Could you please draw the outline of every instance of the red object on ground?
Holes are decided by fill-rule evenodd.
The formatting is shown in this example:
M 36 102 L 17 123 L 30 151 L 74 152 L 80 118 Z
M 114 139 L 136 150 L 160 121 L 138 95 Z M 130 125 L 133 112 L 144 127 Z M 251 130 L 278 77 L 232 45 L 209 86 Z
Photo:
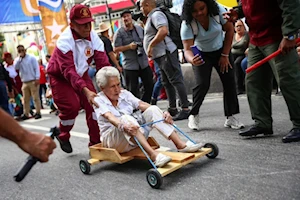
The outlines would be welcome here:
M 281 52 L 282 51 L 278 50 L 277 51 L 271 54 L 265 58 L 260 61 L 256 63 L 250 67 L 246 69 L 246 73 L 248 73 L 252 71 L 257 68 L 263 64 L 267 62 L 273 58 L 279 55 Z M 300 39 L 299 37 L 296 41 L 296 44 L 300 43 Z

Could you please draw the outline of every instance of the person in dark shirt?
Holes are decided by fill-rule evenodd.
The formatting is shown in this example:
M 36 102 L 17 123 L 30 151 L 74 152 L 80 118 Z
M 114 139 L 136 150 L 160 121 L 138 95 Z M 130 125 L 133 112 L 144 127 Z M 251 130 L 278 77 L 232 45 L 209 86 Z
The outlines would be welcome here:
M 296 44 L 297 34 L 300 27 L 300 0 L 279 0 L 275 1 L 271 0 L 242 0 L 239 7 L 235 8 L 224 14 L 224 17 L 232 21 L 245 16 L 249 29 L 250 42 L 248 54 L 248 66 L 251 66 L 279 49 L 283 53 L 269 61 L 270 66 L 266 64 L 252 71 L 246 75 L 246 87 L 247 95 L 252 117 L 256 123 L 247 130 L 240 132 L 240 136 L 253 136 L 261 134 L 268 135 L 273 135 L 272 124 L 271 97 L 273 73 L 277 81 L 288 108 L 293 127 L 289 133 L 282 138 L 283 143 L 300 141 L 300 74 L 298 56 L 295 48 Z
M 12 85 L 10 79 L 9 74 L 1 63 L 0 64 L 0 107 L 6 111 L 7 113 L 11 114 L 8 105 L 8 97 L 12 97 Z M 9 92 L 9 96 L 7 92 L 7 87 L 8 87 Z
M 117 60 L 115 52 L 113 50 L 112 44 L 110 38 L 109 40 L 109 35 L 108 30 L 109 32 L 109 27 L 106 23 L 102 22 L 101 24 L 100 22 L 98 33 L 100 33 L 100 39 L 103 41 L 105 50 L 108 58 L 111 65 L 116 67 L 119 71 L 120 73 L 122 72 L 122 68 L 119 64 L 118 60 Z

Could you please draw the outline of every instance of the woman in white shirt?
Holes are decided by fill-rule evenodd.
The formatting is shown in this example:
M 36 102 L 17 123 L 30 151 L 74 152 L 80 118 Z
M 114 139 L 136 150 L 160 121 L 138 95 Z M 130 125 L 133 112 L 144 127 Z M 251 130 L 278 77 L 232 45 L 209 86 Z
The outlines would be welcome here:
M 133 137 L 136 137 L 157 167 L 161 167 L 171 161 L 170 157 L 157 152 L 151 148 L 146 139 L 152 128 L 156 128 L 161 134 L 172 141 L 180 152 L 194 152 L 199 150 L 202 146 L 202 144 L 196 144 L 189 142 L 183 142 L 175 131 L 173 126 L 171 125 L 173 122 L 172 118 L 168 112 L 162 112 L 157 106 L 153 106 L 137 98 L 129 91 L 121 89 L 120 84 L 120 75 L 117 69 L 113 67 L 104 67 L 96 73 L 96 81 L 101 90 L 101 92 L 93 99 L 99 106 L 99 108 L 94 107 L 98 122 L 101 134 L 101 141 L 104 147 L 112 148 L 116 149 L 119 153 L 127 152 L 136 147 L 135 141 Z M 154 124 L 145 128 L 141 128 L 136 118 L 133 117 L 134 110 L 138 110 L 137 109 L 143 112 L 141 120 L 147 123 L 163 119 L 166 120 Z

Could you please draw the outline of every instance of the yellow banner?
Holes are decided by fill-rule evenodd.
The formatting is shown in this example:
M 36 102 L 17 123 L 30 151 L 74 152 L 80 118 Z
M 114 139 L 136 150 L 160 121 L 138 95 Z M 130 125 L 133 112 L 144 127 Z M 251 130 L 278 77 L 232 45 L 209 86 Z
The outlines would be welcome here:
M 39 7 L 43 29 L 45 34 L 48 51 L 49 54 L 52 54 L 56 44 L 56 41 L 65 28 L 69 25 L 67 20 L 66 13 L 64 5 L 63 0 L 58 0 L 54 1 L 50 0 L 39 0 Z
M 238 5 L 237 2 L 237 0 L 218 0 L 216 1 L 226 7 L 230 7 L 230 8 Z

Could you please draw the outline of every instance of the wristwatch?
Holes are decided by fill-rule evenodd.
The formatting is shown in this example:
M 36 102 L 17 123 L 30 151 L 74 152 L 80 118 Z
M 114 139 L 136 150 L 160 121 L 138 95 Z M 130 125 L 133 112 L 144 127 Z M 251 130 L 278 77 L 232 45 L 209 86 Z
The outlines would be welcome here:
M 291 41 L 297 39 L 298 37 L 298 35 L 296 34 L 289 34 L 289 35 L 282 37 L 284 38 Z

